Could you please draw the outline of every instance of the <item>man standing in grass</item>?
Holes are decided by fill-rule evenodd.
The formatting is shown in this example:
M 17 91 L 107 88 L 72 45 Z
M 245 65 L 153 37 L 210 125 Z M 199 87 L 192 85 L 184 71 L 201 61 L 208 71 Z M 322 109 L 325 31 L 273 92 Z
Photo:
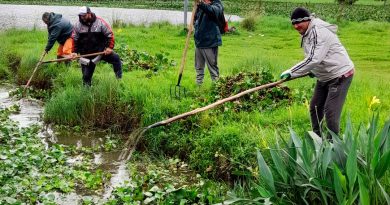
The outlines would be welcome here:
M 222 39 L 220 31 L 218 25 L 218 19 L 223 13 L 223 6 L 220 0 L 201 0 L 199 1 L 194 22 L 194 29 L 195 27 L 194 36 L 196 48 L 195 53 L 196 84 L 200 85 L 203 84 L 205 63 L 207 63 L 211 78 L 214 81 L 219 78 L 218 57 L 218 46 L 222 46 Z
M 68 57 L 72 53 L 73 41 L 71 37 L 73 29 L 73 27 L 69 20 L 63 18 L 61 14 L 57 14 L 52 12 L 45 12 L 42 16 L 42 18 L 43 22 L 47 25 L 48 33 L 48 40 L 47 44 L 45 48 L 45 52 L 47 53 L 51 50 L 53 46 L 56 41 L 60 44 L 57 50 L 57 58 L 61 58 Z
M 85 58 L 80 59 L 80 63 L 82 68 L 83 80 L 84 85 L 91 86 L 92 77 L 96 66 L 96 64 L 99 60 L 103 60 L 113 65 L 113 68 L 117 79 L 120 79 L 122 76 L 122 63 L 118 54 L 116 54 L 113 50 L 115 42 L 113 32 L 111 28 L 108 23 L 101 18 L 97 16 L 91 11 L 89 7 L 84 6 L 80 8 L 79 13 L 79 22 L 77 22 L 74 28 L 74 32 L 73 36 L 74 42 L 74 50 L 73 57 L 78 53 L 82 55 L 85 54 L 90 54 L 104 51 L 104 55 L 100 56 L 96 56 Z
M 354 65 L 349 56 L 346 50 L 336 35 L 337 27 L 312 16 L 309 11 L 304 8 L 297 8 L 292 12 L 291 21 L 294 27 L 302 35 L 301 46 L 304 49 L 305 59 L 282 73 L 281 78 L 286 78 L 295 77 L 309 73 L 313 75 L 318 79 L 315 87 L 314 94 L 311 100 L 310 109 L 311 120 L 313 131 L 322 137 L 321 123 L 325 117 L 326 124 L 330 131 L 339 134 L 340 128 L 340 118 L 343 105 L 354 74 Z

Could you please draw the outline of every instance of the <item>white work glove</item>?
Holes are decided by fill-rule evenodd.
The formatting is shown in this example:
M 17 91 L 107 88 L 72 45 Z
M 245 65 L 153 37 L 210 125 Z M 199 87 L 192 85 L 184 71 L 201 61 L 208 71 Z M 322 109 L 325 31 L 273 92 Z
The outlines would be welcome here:
M 281 79 L 287 79 L 291 78 L 291 69 L 287 69 L 289 70 L 284 71 L 280 76 Z

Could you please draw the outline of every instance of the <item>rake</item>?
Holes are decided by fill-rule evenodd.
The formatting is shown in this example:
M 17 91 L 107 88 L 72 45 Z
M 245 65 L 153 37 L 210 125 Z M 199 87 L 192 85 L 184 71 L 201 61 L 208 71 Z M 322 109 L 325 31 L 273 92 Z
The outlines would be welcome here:
M 189 45 L 189 43 L 192 31 L 193 31 L 193 26 L 195 15 L 197 8 L 197 4 L 198 3 L 194 2 L 191 19 L 188 29 L 185 45 L 182 56 L 179 72 L 179 75 L 178 80 L 176 85 L 171 85 L 170 88 L 170 94 L 171 98 L 176 97 L 174 98 L 180 99 L 183 94 L 185 98 L 186 94 L 186 89 L 180 85 L 184 68 L 186 60 L 187 53 Z

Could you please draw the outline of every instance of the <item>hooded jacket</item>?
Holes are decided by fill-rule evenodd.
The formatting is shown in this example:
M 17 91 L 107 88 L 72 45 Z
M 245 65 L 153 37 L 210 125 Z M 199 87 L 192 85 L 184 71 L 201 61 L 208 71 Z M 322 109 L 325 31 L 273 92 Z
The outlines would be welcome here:
M 87 54 L 104 51 L 106 47 L 113 49 L 115 44 L 114 35 L 112 30 L 108 23 L 101 18 L 92 13 L 92 21 L 88 23 L 84 22 L 80 19 L 76 24 L 74 28 L 74 32 L 73 36 L 74 42 L 74 52 L 82 54 Z
M 311 72 L 322 82 L 326 82 L 333 79 L 341 76 L 349 72 L 354 69 L 354 65 L 344 47 L 341 43 L 336 34 L 337 30 L 337 26 L 328 23 L 318 18 L 313 18 L 310 23 L 308 29 L 302 37 L 301 45 L 304 49 L 305 59 L 294 66 L 290 69 L 291 73 L 291 77 L 296 77 Z
M 48 41 L 45 49 L 46 51 L 50 51 L 56 41 L 60 44 L 63 45 L 67 39 L 71 37 L 73 29 L 73 27 L 69 20 L 63 18 L 61 14 L 56 14 L 52 12 L 53 13 L 50 13 L 47 26 L 49 35 L 48 36 Z
M 222 44 L 222 40 L 217 21 L 218 17 L 223 14 L 223 6 L 220 0 L 213 0 L 211 4 L 207 4 L 201 3 L 198 6 L 196 14 L 194 21 L 194 26 L 195 30 L 194 35 L 195 44 L 197 48 L 211 48 L 223 45 Z

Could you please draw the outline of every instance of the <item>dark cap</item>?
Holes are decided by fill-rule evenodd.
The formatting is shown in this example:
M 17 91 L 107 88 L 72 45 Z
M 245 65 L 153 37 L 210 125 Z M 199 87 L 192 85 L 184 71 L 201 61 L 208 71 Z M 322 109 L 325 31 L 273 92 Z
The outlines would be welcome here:
M 45 23 L 48 22 L 49 22 L 51 13 L 49 12 L 45 12 L 44 14 L 43 12 L 42 19 Z
M 296 24 L 301 22 L 310 21 L 312 17 L 311 16 L 310 12 L 306 9 L 302 7 L 295 8 L 291 15 L 291 20 L 292 24 Z

